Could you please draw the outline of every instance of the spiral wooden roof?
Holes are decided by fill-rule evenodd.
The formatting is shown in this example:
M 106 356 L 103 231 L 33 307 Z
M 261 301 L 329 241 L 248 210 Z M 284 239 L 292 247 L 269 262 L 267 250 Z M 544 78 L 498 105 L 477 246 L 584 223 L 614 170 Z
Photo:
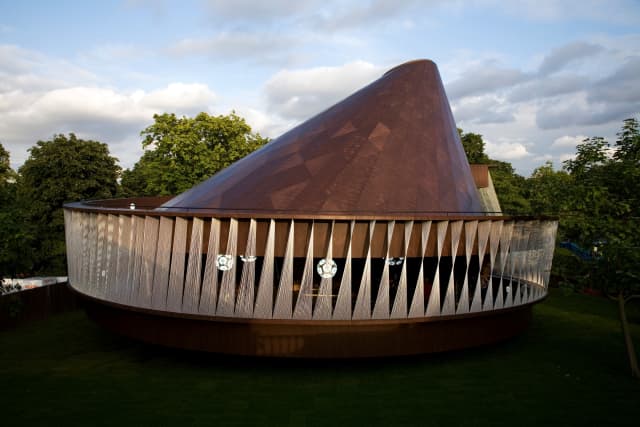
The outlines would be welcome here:
M 309 217 L 411 214 L 424 215 L 439 213 L 483 213 L 474 182 L 436 65 L 430 60 L 418 60 L 403 64 L 385 73 L 382 77 L 333 106 L 294 128 L 255 152 L 226 168 L 200 184 L 163 204 L 161 209 L 172 211 L 205 211 L 213 213 L 249 213 L 261 216 L 289 214 Z

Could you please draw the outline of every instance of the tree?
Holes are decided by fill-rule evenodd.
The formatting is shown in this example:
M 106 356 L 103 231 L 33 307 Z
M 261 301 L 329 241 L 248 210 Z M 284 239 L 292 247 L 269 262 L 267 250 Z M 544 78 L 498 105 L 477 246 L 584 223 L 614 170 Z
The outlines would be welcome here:
M 19 170 L 18 189 L 18 198 L 24 209 L 24 224 L 32 226 L 37 237 L 33 242 L 34 268 L 36 273 L 61 274 L 66 271 L 64 229 L 62 205 L 67 202 L 91 199 L 99 199 L 110 198 L 116 195 L 118 185 L 117 181 L 120 170 L 116 158 L 111 156 L 107 145 L 96 141 L 79 139 L 72 132 L 68 137 L 61 135 L 55 135 L 52 140 L 40 141 L 30 149 L 30 156 Z
M 574 159 L 565 161 L 564 166 L 572 175 L 583 178 L 588 176 L 588 173 L 599 167 L 604 165 L 608 160 L 607 152 L 609 144 L 603 137 L 591 137 L 583 140 L 576 148 L 577 151 Z
M 578 145 L 575 159 L 564 162 L 565 169 L 572 177 L 566 191 L 566 200 L 572 213 L 560 222 L 565 236 L 587 247 L 597 246 L 600 250 L 591 262 L 589 276 L 574 278 L 578 282 L 585 279 L 593 287 L 600 287 L 606 295 L 617 302 L 626 347 L 632 375 L 640 379 L 640 371 L 627 320 L 626 305 L 631 300 L 640 298 L 640 246 L 637 241 L 640 234 L 640 162 L 640 132 L 637 120 L 628 118 L 624 123 L 612 155 L 610 145 L 603 137 L 589 137 Z
M 615 241 L 606 243 L 602 251 L 601 257 L 597 260 L 593 280 L 600 283 L 607 297 L 617 303 L 621 324 L 622 331 L 632 376 L 640 380 L 640 371 L 627 317 L 626 306 L 629 302 L 635 299 L 640 299 L 640 245 L 629 246 L 630 241 Z
M 4 185 L 13 175 L 13 171 L 10 166 L 10 158 L 9 153 L 0 142 L 0 185 Z
M 572 184 L 572 177 L 565 170 L 555 170 L 551 161 L 547 161 L 544 165 L 535 169 L 526 184 L 527 196 L 532 213 L 537 214 L 557 214 L 565 211 L 570 208 L 567 202 L 566 191 Z
M 525 178 L 517 173 L 510 163 L 496 160 L 491 160 L 490 165 L 490 169 L 493 179 L 495 189 L 500 201 L 502 209 L 505 213 L 512 214 L 530 214 L 530 204 L 526 194 L 526 188 L 527 182 Z
M 636 163 L 640 161 L 640 125 L 637 119 L 633 118 L 624 119 L 622 130 L 617 134 L 618 138 L 616 142 L 616 151 L 613 157 L 617 160 L 624 162 Z
M 461 128 L 457 128 L 465 153 L 470 164 L 487 164 L 491 162 L 491 160 L 485 152 L 485 144 L 482 138 L 482 135 L 473 133 L 465 133 Z
M 15 202 L 15 187 L 17 175 L 10 166 L 10 156 L 8 152 L 0 142 L 0 209 L 4 210 Z
M 507 162 L 491 159 L 485 152 L 485 144 L 480 134 L 470 133 L 465 133 L 462 129 L 458 128 L 457 130 L 460 136 L 469 164 L 486 164 L 490 165 L 491 174 L 495 189 L 503 211 L 510 214 L 528 214 L 530 210 L 529 203 L 525 195 L 525 190 L 526 182 L 525 178 L 517 174 L 511 164 Z
M 122 179 L 122 189 L 124 194 L 130 196 L 155 195 L 170 195 L 179 194 L 243 157 L 265 144 L 268 140 L 251 131 L 251 127 L 243 119 L 233 112 L 229 115 L 211 116 L 206 113 L 200 113 L 195 118 L 183 117 L 179 118 L 172 114 L 154 115 L 154 123 L 142 131 L 144 154 L 131 170 L 124 171 Z
M 629 156 L 618 140 L 618 150 L 611 156 L 610 144 L 603 137 L 590 137 L 577 146 L 576 158 L 564 162 L 565 169 L 570 173 L 573 183 L 567 194 L 572 213 L 564 223 L 567 238 L 589 245 L 596 240 L 602 240 L 604 236 L 619 240 L 625 240 L 633 229 L 621 224 L 639 215 L 638 198 L 640 170 L 636 161 L 620 160 Z
M 5 209 L 14 202 L 15 194 L 15 185 L 16 175 L 10 165 L 10 157 L 9 153 L 0 142 L 0 208 Z
M 27 271 L 31 268 L 30 245 L 33 238 L 31 227 L 22 220 L 21 210 L 16 197 L 16 174 L 10 166 L 10 159 L 8 151 L 0 143 L 0 278 L 7 277 L 14 277 L 19 273 Z

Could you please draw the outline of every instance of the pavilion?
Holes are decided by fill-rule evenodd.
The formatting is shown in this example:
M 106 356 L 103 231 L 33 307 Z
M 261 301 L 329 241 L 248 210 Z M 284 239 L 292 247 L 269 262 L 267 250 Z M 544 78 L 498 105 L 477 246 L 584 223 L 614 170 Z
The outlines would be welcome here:
M 294 357 L 370 357 L 435 352 L 480 345 L 505 339 L 525 330 L 531 319 L 531 307 L 546 296 L 557 225 L 557 218 L 508 216 L 501 213 L 486 166 L 469 166 L 436 65 L 428 60 L 416 60 L 393 68 L 377 80 L 189 190 L 173 198 L 139 198 L 71 203 L 64 206 L 70 286 L 85 299 L 89 316 L 110 329 L 145 341 L 171 346 L 233 354 Z

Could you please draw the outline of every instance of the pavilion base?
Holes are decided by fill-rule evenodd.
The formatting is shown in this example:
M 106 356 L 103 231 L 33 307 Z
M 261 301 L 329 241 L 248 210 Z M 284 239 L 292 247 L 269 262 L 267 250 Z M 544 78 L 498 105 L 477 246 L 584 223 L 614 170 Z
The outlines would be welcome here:
M 478 346 L 505 340 L 522 332 L 530 325 L 532 314 L 532 304 L 506 309 L 469 315 L 435 319 L 337 322 L 333 321 L 313 321 L 234 319 L 171 314 L 122 306 L 88 297 L 84 297 L 84 304 L 89 317 L 97 323 L 114 332 L 149 343 L 172 347 L 227 354 L 254 356 L 308 358 L 347 358 L 380 357 L 433 353 Z

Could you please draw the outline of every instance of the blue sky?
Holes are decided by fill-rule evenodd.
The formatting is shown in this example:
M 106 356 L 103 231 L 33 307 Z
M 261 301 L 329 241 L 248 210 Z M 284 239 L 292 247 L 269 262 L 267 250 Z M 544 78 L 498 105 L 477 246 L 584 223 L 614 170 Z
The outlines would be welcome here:
M 223 115 L 234 109 L 258 131 L 272 138 L 353 92 L 401 62 L 428 57 L 438 64 L 458 126 L 484 135 L 490 156 L 511 162 L 524 176 L 549 159 L 557 166 L 574 152 L 575 144 L 586 136 L 603 136 L 613 141 L 623 119 L 640 114 L 640 3 L 633 0 L 416 1 L 272 0 L 263 2 L 242 0 L 138 1 L 0 1 L 0 142 L 10 151 L 14 168 L 27 159 L 27 149 L 38 140 L 49 139 L 54 133 L 72 133 L 106 142 L 124 167 L 130 167 L 141 155 L 139 132 L 152 122 L 152 114 L 165 112 L 192 115 L 200 111 Z

